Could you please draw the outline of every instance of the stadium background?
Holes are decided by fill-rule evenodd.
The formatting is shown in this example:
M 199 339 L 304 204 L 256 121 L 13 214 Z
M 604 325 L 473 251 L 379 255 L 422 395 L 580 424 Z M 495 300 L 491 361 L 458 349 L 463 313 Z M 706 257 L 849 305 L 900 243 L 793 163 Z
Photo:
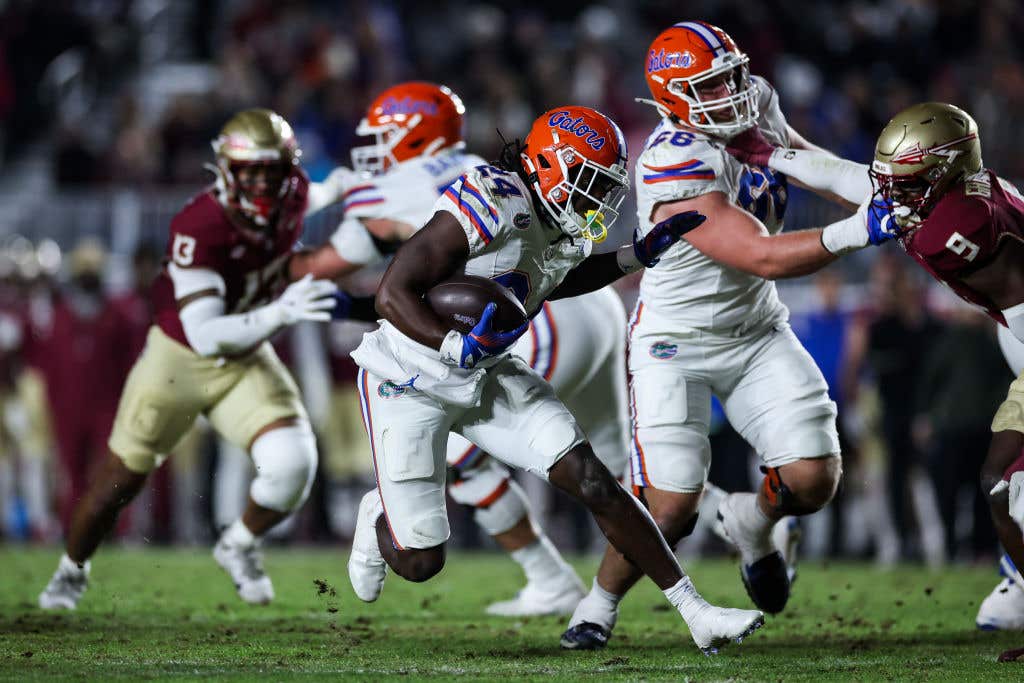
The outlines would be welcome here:
M 162 244 L 170 217 L 204 181 L 210 140 L 233 111 L 250 106 L 274 107 L 296 127 L 309 175 L 320 180 L 335 164 L 347 164 L 356 125 L 373 93 L 399 80 L 424 79 L 448 84 L 467 104 L 468 148 L 492 159 L 498 150 L 497 128 L 510 138 L 522 134 L 537 113 L 563 102 L 596 106 L 621 124 L 635 156 L 656 116 L 632 98 L 647 95 L 642 71 L 647 43 L 662 28 L 686 17 L 708 20 L 725 28 L 751 57 L 752 70 L 775 83 L 790 123 L 809 139 L 851 159 L 869 160 L 875 136 L 892 113 L 917 100 L 936 99 L 959 104 L 974 115 L 980 125 L 986 164 L 1006 178 L 1024 181 L 1024 130 L 1013 118 L 1024 102 L 1024 72 L 1019 41 L 1024 15 L 1013 0 L 965 1 L 894 0 L 814 3 L 714 1 L 688 2 L 684 17 L 677 2 L 550 3 L 235 1 L 108 0 L 37 2 L 10 0 L 0 5 L 0 271 L 3 303 L 20 302 L 37 316 L 28 339 L 4 342 L 3 450 L 0 473 L 4 537 L 54 542 L 67 509 L 97 456 L 108 405 L 133 358 L 145 303 L 133 289 L 133 257 L 144 268 Z M 831 381 L 846 433 L 847 475 L 842 499 L 812 524 L 807 552 L 935 563 L 992 558 L 997 549 L 974 483 L 985 448 L 987 423 L 1009 380 L 988 321 L 922 280 L 895 245 L 863 252 L 819 277 L 782 285 L 796 328 Z M 323 442 L 325 468 L 315 497 L 281 540 L 330 542 L 350 534 L 357 493 L 365 489 L 368 463 L 344 352 L 358 339 L 358 327 L 337 324 L 327 331 L 309 328 L 279 342 L 302 382 Z M 124 539 L 203 543 L 244 501 L 246 459 L 203 436 L 177 454 L 118 530 Z M 530 480 L 552 538 L 565 549 L 593 550 L 598 538 L 578 511 Z M 714 479 L 728 488 L 750 487 L 748 454 L 725 423 L 717 424 Z M 840 215 L 808 194 L 794 189 L 787 212 L 787 230 L 820 225 Z M 308 220 L 306 242 L 316 245 L 333 229 L 339 214 L 330 207 Z M 452 507 L 458 544 L 480 544 L 464 513 Z M 627 208 L 609 244 L 627 240 L 634 220 Z M 894 343 L 872 333 L 880 320 L 901 331 Z M 713 542 L 697 536 L 687 551 L 717 551 Z M 372 288 L 372 275 L 349 283 L 355 290 Z M 68 335 L 51 334 L 54 320 L 66 320 Z M 109 325 L 110 311 L 135 324 Z M 45 384 L 41 391 L 24 380 L 32 373 Z M 622 294 L 630 302 L 635 282 L 625 282 Z

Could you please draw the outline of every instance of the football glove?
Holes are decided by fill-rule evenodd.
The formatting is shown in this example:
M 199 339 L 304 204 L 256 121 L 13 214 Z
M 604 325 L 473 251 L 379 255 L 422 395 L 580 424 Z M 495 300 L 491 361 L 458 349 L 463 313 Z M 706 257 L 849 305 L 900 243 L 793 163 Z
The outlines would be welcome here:
M 634 233 L 633 242 L 633 250 L 638 261 L 645 267 L 650 268 L 658 263 L 662 254 L 681 239 L 686 234 L 699 226 L 706 220 L 706 216 L 696 211 L 686 211 L 674 215 L 658 223 L 644 236 L 640 236 L 639 231 Z
M 308 274 L 301 279 L 290 284 L 278 299 L 269 305 L 275 308 L 281 324 L 291 325 L 303 320 L 326 322 L 331 319 L 331 312 L 336 305 L 335 295 L 338 290 L 333 282 L 326 280 L 314 280 L 312 274 Z
M 1021 456 L 1008 467 L 1002 478 L 991 491 L 989 495 L 996 495 L 1004 491 L 1008 493 L 1009 516 L 1024 530 L 1024 456 Z
M 726 151 L 740 162 L 756 166 L 767 167 L 771 156 L 777 147 L 767 140 L 758 127 L 754 126 L 740 133 L 729 140 L 726 144 Z
M 441 351 L 443 361 L 454 365 L 456 360 L 459 367 L 466 369 L 472 368 L 484 358 L 499 355 L 507 350 L 528 328 L 529 320 L 515 329 L 507 332 L 493 330 L 493 320 L 497 306 L 492 302 L 487 304 L 480 319 L 468 334 L 463 335 L 455 331 L 450 332 L 442 344 Z M 453 343 L 458 344 L 460 341 L 462 345 L 456 349 L 450 349 Z
M 894 220 L 893 208 L 890 201 L 874 197 L 866 208 L 866 223 L 869 244 L 876 246 L 895 238 L 899 235 L 899 229 Z

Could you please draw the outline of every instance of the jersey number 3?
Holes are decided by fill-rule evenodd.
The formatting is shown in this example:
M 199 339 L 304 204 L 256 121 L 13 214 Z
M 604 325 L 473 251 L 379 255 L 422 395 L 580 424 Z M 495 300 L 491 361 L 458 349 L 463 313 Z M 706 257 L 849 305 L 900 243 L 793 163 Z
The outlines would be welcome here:
M 969 262 L 973 261 L 978 255 L 980 251 L 979 245 L 967 239 L 958 232 L 954 232 L 946 242 L 945 247 L 954 253 L 962 257 Z

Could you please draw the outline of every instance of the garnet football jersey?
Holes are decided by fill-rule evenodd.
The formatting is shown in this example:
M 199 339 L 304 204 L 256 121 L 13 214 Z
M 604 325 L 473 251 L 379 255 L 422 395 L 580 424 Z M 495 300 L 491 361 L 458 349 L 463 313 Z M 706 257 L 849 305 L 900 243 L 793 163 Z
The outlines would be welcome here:
M 233 222 L 210 188 L 192 199 L 172 220 L 164 268 L 153 285 L 153 302 L 156 323 L 169 337 L 190 348 L 179 317 L 172 280 L 166 266 L 171 263 L 180 268 L 208 269 L 218 273 L 225 282 L 225 312 L 229 314 L 242 313 L 269 302 L 286 283 L 283 269 L 301 233 L 308 183 L 304 173 L 298 171 L 291 179 L 295 186 L 283 204 L 274 228 L 267 233 Z
M 999 322 L 1006 324 L 1003 315 L 987 296 L 967 285 L 961 278 L 982 267 L 996 254 L 1003 239 L 1012 238 L 1024 240 L 1024 199 L 1014 186 L 987 170 L 982 170 L 948 192 L 937 204 L 925 221 L 899 240 L 906 251 L 931 274 L 954 290 L 960 297 L 985 309 L 988 314 Z

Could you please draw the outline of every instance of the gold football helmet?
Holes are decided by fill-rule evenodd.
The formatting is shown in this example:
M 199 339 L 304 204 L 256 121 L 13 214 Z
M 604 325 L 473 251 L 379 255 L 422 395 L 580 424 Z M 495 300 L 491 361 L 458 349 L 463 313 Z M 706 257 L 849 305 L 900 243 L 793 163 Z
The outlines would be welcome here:
M 876 192 L 893 207 L 893 217 L 901 229 L 911 228 L 925 218 L 946 191 L 965 176 L 979 172 L 983 166 L 977 126 L 972 117 L 960 108 L 946 103 L 927 102 L 914 105 L 900 112 L 889 121 L 878 138 L 870 173 Z
M 211 167 L 217 178 L 218 194 L 225 205 L 236 208 L 262 226 L 267 225 L 279 202 L 287 190 L 287 179 L 298 162 L 301 155 L 293 130 L 285 119 L 271 110 L 255 108 L 238 112 L 225 124 L 220 133 L 211 143 L 216 156 L 216 167 Z

